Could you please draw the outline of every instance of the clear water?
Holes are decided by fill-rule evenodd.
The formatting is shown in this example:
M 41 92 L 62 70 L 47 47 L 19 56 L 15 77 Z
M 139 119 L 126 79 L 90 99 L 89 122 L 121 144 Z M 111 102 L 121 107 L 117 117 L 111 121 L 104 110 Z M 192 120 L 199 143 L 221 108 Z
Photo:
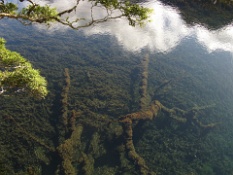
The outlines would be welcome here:
M 7 41 L 7 47 L 20 53 L 31 61 L 35 67 L 41 70 L 41 74 L 47 78 L 50 92 L 46 100 L 37 101 L 19 93 L 12 96 L 1 96 L 0 105 L 1 122 L 0 157 L 0 174 L 55 174 L 62 166 L 62 159 L 59 153 L 59 146 L 69 139 L 72 132 L 64 135 L 65 128 L 61 125 L 62 110 L 61 95 L 64 84 L 64 69 L 68 67 L 71 80 L 71 85 L 68 95 L 68 119 L 72 116 L 72 110 L 77 112 L 76 127 L 83 126 L 80 142 L 73 146 L 71 152 L 67 151 L 67 155 L 72 154 L 70 160 L 76 174 L 140 174 L 139 169 L 127 155 L 127 151 L 119 151 L 124 144 L 121 125 L 118 121 L 118 118 L 140 110 L 140 90 L 143 68 L 142 61 L 148 53 L 149 59 L 147 70 L 148 73 L 145 110 L 154 100 L 158 100 L 169 109 L 176 108 L 191 112 L 184 116 L 179 113 L 175 117 L 161 111 L 157 119 L 135 122 L 133 133 L 133 138 L 136 151 L 144 160 L 149 170 L 162 175 L 231 175 L 233 171 L 232 137 L 233 89 L 233 67 L 232 63 L 233 55 L 233 24 L 231 23 L 217 29 L 211 29 L 202 24 L 196 23 L 191 25 L 187 23 L 178 8 L 164 5 L 160 2 L 151 1 L 141 4 L 154 9 L 150 22 L 143 27 L 130 27 L 126 19 L 120 19 L 99 24 L 76 31 L 54 23 L 49 27 L 41 25 L 24 26 L 15 20 L 0 20 L 0 37 L 4 37 Z M 79 13 L 88 19 L 88 4 L 81 1 Z M 55 5 L 60 9 L 70 5 L 70 1 L 56 1 Z M 96 9 L 94 17 L 99 18 L 105 13 Z M 42 142 L 53 148 L 56 152 L 51 152 L 40 143 Z M 183 117 L 187 119 L 186 123 L 181 123 L 176 117 Z M 214 127 L 204 127 L 213 124 Z

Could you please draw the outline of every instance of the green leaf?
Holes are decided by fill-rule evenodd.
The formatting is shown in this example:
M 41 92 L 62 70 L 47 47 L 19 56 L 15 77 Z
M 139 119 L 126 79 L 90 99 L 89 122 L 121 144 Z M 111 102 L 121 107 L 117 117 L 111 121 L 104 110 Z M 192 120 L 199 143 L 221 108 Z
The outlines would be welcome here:
M 38 98 L 43 98 L 48 94 L 47 87 L 47 83 L 44 77 L 41 76 L 39 70 L 34 69 L 31 64 L 30 62 L 29 62 L 19 54 L 15 52 L 13 52 L 5 48 L 5 40 L 1 38 L 0 41 L 0 86 L 4 88 L 5 90 L 18 89 L 23 89 L 28 92 L 28 94 Z

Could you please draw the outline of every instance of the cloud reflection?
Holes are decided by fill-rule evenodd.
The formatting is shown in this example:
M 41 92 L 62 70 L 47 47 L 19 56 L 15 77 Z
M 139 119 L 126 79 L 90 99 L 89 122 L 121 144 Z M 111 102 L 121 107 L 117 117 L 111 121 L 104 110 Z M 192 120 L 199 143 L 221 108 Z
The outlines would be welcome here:
M 140 52 L 141 50 L 146 48 L 152 51 L 161 52 L 169 52 L 175 48 L 183 39 L 190 36 L 194 37 L 210 52 L 221 50 L 228 51 L 233 53 L 233 26 L 231 25 L 225 27 L 216 31 L 211 31 L 201 26 L 197 25 L 193 27 L 188 27 L 182 19 L 177 9 L 167 6 L 162 5 L 160 2 L 156 1 L 154 2 L 144 3 L 143 5 L 147 7 L 152 8 L 154 11 L 151 17 L 152 22 L 150 22 L 142 28 L 129 26 L 127 20 L 122 18 L 112 21 L 110 21 L 87 28 L 82 30 L 85 35 L 89 36 L 97 34 L 102 35 L 111 35 L 115 36 L 117 40 L 123 48 L 129 51 L 136 52 Z M 80 1 L 76 16 L 80 16 L 86 19 L 90 19 L 90 3 L 86 1 Z M 60 10 L 71 7 L 75 1 L 67 0 L 57 0 L 50 3 L 52 5 L 56 7 Z M 94 14 L 95 18 L 100 18 L 104 16 L 106 12 L 100 8 L 96 9 Z M 53 24 L 49 31 L 58 30 L 65 30 L 66 28 L 58 24 Z M 43 26 L 38 25 L 39 29 Z M 38 2 L 44 2 L 43 0 Z
M 184 25 L 180 17 L 175 10 L 168 7 L 162 5 L 157 2 L 154 3 L 146 4 L 146 6 L 151 8 L 155 11 L 151 16 L 152 21 L 142 28 L 129 26 L 127 20 L 120 19 L 116 22 L 117 21 L 111 21 L 106 24 L 101 24 L 89 30 L 84 30 L 84 33 L 87 35 L 108 33 L 116 37 L 119 43 L 126 49 L 130 51 L 139 51 L 142 49 L 147 47 L 151 50 L 155 50 L 159 52 L 167 52 L 171 50 L 178 45 L 182 38 L 190 34 L 190 30 Z
M 202 27 L 196 27 L 196 36 L 199 42 L 204 46 L 205 46 L 208 51 L 211 52 L 218 50 L 222 50 L 231 52 L 233 55 L 233 25 L 230 25 L 216 31 L 209 31 L 206 29 Z

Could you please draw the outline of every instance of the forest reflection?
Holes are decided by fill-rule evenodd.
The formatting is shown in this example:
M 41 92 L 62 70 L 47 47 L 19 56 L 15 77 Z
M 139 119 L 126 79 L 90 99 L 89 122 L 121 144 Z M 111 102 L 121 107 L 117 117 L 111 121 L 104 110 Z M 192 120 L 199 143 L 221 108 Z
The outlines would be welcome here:
M 233 53 L 233 23 L 218 30 L 209 30 L 203 26 L 196 24 L 193 26 L 187 25 L 176 8 L 164 5 L 158 1 L 146 2 L 141 5 L 153 9 L 153 13 L 151 15 L 151 22 L 148 22 L 144 27 L 133 27 L 128 25 L 127 19 L 121 18 L 122 19 L 113 20 L 103 23 L 97 24 L 87 29 L 86 28 L 81 30 L 86 36 L 97 35 L 111 35 L 115 37 L 121 46 L 128 51 L 139 52 L 143 49 L 148 49 L 153 52 L 163 52 L 163 53 L 172 51 L 184 38 L 192 38 L 205 47 L 208 52 L 212 52 L 218 50 L 228 51 Z M 79 25 L 91 19 L 90 2 L 86 1 L 81 1 L 75 13 L 70 14 L 70 18 L 76 18 L 73 16 L 78 16 L 85 19 L 78 22 Z M 59 0 L 57 1 L 53 1 L 51 5 L 55 6 L 60 10 L 68 9 L 74 5 L 74 1 L 66 0 Z M 55 31 L 63 31 L 69 28 L 58 24 L 53 24 L 49 27 L 40 25 L 35 26 L 40 30 L 45 30 L 52 33 Z M 96 20 L 106 15 L 106 11 L 100 7 L 95 7 L 93 10 L 93 15 Z M 44 4 L 48 1 L 39 1 Z M 113 15 L 118 13 L 116 11 Z
M 172 175 L 176 174 L 211 175 L 221 174 L 225 175 L 232 174 L 233 164 L 233 140 L 232 119 L 233 69 L 229 55 L 216 50 L 222 50 L 233 53 L 233 26 L 229 25 L 217 30 L 210 30 L 200 25 L 187 25 L 180 15 L 177 9 L 158 2 L 148 2 L 143 5 L 154 9 L 150 22 L 142 28 L 129 26 L 127 20 L 123 18 L 97 25 L 77 31 L 71 30 L 67 27 L 54 23 L 50 27 L 40 24 L 33 26 L 39 30 L 34 30 L 29 26 L 18 25 L 15 21 L 2 20 L 0 31 L 1 35 L 8 41 L 8 48 L 21 53 L 33 63 L 47 77 L 50 92 L 47 99 L 39 102 L 28 98 L 23 94 L 2 97 L 0 101 L 0 116 L 1 120 L 0 135 L 0 175 L 9 174 L 21 175 L 38 174 L 64 174 L 63 171 L 69 170 L 68 174 L 74 174 L 74 170 L 81 174 L 107 175 L 112 174 L 137 174 L 141 171 L 150 170 L 160 174 Z M 64 10 L 73 6 L 73 0 L 35 0 L 41 3 L 50 2 L 60 10 Z M 90 4 L 85 1 L 81 1 L 76 15 L 83 17 L 87 20 L 90 16 Z M 94 12 L 95 19 L 101 18 L 106 13 L 97 7 Z M 115 42 L 114 36 L 122 48 L 131 52 L 123 51 Z M 147 49 L 152 52 L 169 53 L 167 54 L 147 53 Z M 179 109 L 169 113 L 169 108 Z M 157 113 L 163 106 L 163 112 Z M 150 110 L 139 111 L 148 107 Z M 157 102 L 152 100 L 159 100 L 161 104 Z M 192 47 L 197 43 L 197 47 Z M 151 120 L 155 116 L 159 117 Z

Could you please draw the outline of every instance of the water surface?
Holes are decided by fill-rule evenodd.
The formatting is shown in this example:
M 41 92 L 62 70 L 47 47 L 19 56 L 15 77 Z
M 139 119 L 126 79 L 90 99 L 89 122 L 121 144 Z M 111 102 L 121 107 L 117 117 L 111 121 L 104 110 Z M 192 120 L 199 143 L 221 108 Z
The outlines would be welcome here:
M 168 108 L 177 108 L 187 111 L 192 111 L 186 117 L 188 122 L 182 123 L 174 116 L 161 112 L 157 118 L 151 121 L 140 122 L 134 125 L 133 134 L 134 145 L 137 152 L 144 159 L 149 170 L 162 175 L 182 175 L 186 174 L 209 175 L 221 175 L 232 174 L 233 164 L 232 143 L 233 83 L 232 73 L 233 37 L 233 30 L 232 23 L 214 30 L 197 23 L 190 25 L 185 22 L 178 8 L 165 5 L 158 1 L 142 3 L 143 5 L 154 9 L 150 22 L 142 28 L 129 26 L 127 20 L 121 19 L 110 21 L 77 31 L 55 24 L 49 27 L 41 25 L 24 26 L 17 21 L 9 20 L 1 20 L 0 26 L 0 37 L 4 37 L 7 41 L 7 47 L 20 53 L 31 61 L 35 67 L 41 70 L 41 74 L 47 78 L 50 92 L 46 100 L 36 101 L 20 93 L 13 96 L 2 96 L 0 101 L 1 107 L 0 174 L 52 174 L 61 169 L 62 160 L 58 151 L 53 153 L 43 146 L 41 142 L 56 149 L 68 140 L 72 134 L 62 123 L 61 118 L 67 115 L 70 122 L 75 110 L 76 121 L 75 126 L 80 129 L 81 124 L 83 128 L 79 143 L 72 147 L 71 163 L 76 173 L 83 174 L 140 174 L 137 166 L 130 160 L 124 147 L 123 129 L 117 118 L 140 110 L 140 105 L 143 71 L 148 73 L 147 85 L 145 99 L 145 110 L 153 100 L 158 100 Z M 67 97 L 68 106 L 64 106 L 64 90 L 66 86 L 64 68 L 68 68 L 71 83 Z M 87 18 L 90 15 L 85 8 L 89 8 L 88 2 L 80 2 L 80 14 Z M 55 5 L 59 8 L 71 5 L 72 1 L 56 1 Z M 145 71 L 142 60 L 149 54 L 148 66 Z M 94 14 L 98 19 L 105 14 L 97 9 Z M 203 128 L 199 123 L 206 126 L 212 124 L 216 127 Z

